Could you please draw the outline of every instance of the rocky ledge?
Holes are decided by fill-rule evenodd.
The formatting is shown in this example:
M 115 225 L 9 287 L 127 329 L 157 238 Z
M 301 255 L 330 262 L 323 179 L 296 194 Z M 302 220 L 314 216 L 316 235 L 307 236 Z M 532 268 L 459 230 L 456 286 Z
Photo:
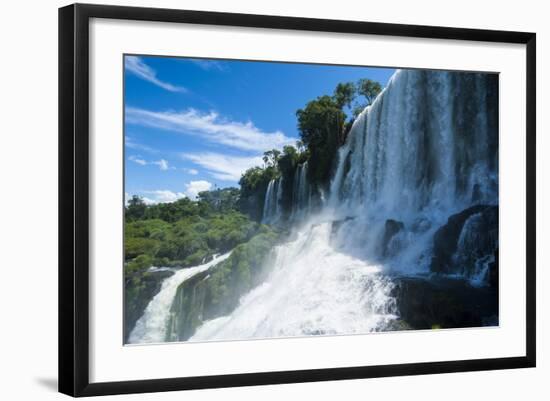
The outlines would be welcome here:
M 496 289 L 488 286 L 480 287 L 473 286 L 466 280 L 446 278 L 423 278 L 403 277 L 395 279 L 397 283 L 392 294 L 395 298 L 401 325 L 397 325 L 396 329 L 408 328 L 412 329 L 457 328 L 489 326 L 498 326 L 498 293 Z

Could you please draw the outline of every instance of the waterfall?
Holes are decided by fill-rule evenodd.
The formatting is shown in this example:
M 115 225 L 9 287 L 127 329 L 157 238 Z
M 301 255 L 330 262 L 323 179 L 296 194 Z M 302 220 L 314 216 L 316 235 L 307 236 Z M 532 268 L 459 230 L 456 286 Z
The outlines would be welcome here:
M 263 213 L 262 218 L 262 222 L 267 222 L 272 212 L 273 194 L 274 192 L 275 180 L 270 180 L 267 187 L 264 202 Z
M 242 297 L 240 305 L 232 314 L 205 322 L 192 337 L 192 341 L 320 334 L 362 333 L 390 329 L 398 313 L 392 290 L 396 277 L 429 273 L 434 233 L 452 214 L 478 203 L 498 204 L 497 100 L 494 75 L 404 70 L 396 73 L 385 90 L 360 115 L 354 123 L 346 143 L 339 151 L 338 163 L 323 210 L 298 229 L 295 239 L 277 247 L 270 274 L 264 283 Z M 306 180 L 307 163 L 295 171 L 291 221 L 309 206 L 310 189 Z M 471 271 L 461 273 L 475 283 L 482 281 L 493 258 L 479 252 L 468 259 L 474 266 Z M 475 216 L 462 229 L 456 257 L 462 257 L 475 238 Z M 271 199 L 273 187 L 267 191 Z
M 307 179 L 307 169 L 308 163 L 307 161 L 297 166 L 294 176 L 292 199 L 292 207 L 290 217 L 290 221 L 298 221 L 304 219 L 308 215 L 311 210 L 311 194 L 312 190 Z
M 390 293 L 392 289 L 392 282 L 383 275 L 381 266 L 371 264 L 340 252 L 330 246 L 331 222 L 326 222 L 311 226 L 299 232 L 296 240 L 276 248 L 276 253 L 271 274 L 262 284 L 243 297 L 239 306 L 231 315 L 210 320 L 201 327 L 189 341 L 199 341 L 219 339 L 233 339 L 256 338 L 348 333 L 362 333 L 384 329 L 395 317 L 394 305 Z
M 302 164 L 297 165 L 296 169 L 292 178 L 292 192 L 290 209 L 288 214 L 290 222 L 297 222 L 302 220 L 311 212 L 312 189 L 307 179 L 308 164 L 307 161 Z M 282 200 L 284 179 L 281 177 L 270 181 L 266 190 L 263 210 L 262 223 L 269 224 L 274 224 L 279 222 L 283 217 L 283 211 Z
M 239 306 L 229 314 L 204 322 L 189 340 L 237 339 L 326 334 L 344 334 L 391 330 L 399 317 L 395 290 L 400 277 L 429 277 L 433 270 L 435 251 L 440 253 L 441 271 L 455 273 L 481 285 L 486 281 L 498 242 L 498 77 L 492 74 L 458 73 L 412 70 L 403 70 L 395 73 L 386 88 L 355 120 L 345 143 L 340 149 L 329 191 L 324 195 L 321 210 L 311 211 L 312 188 L 307 181 L 307 163 L 297 166 L 293 179 L 292 208 L 289 219 L 294 231 L 287 241 L 275 247 L 275 254 L 268 262 L 268 275 L 262 283 L 241 297 Z M 131 342 L 157 342 L 165 340 L 166 322 L 177 285 L 190 276 L 182 271 L 165 281 L 161 291 L 150 304 L 131 335 Z M 278 223 L 282 218 L 282 177 L 269 182 L 265 196 L 262 222 L 269 224 Z M 450 244 L 449 249 L 436 249 L 434 238 L 436 234 Z M 194 268 L 196 272 L 209 268 L 207 264 Z M 477 210 L 465 215 L 468 208 Z
M 429 212 L 453 210 L 471 204 L 473 199 L 477 202 L 495 202 L 497 198 L 497 122 L 490 119 L 496 110 L 488 110 L 489 106 L 496 108 L 498 95 L 491 92 L 494 79 L 492 75 L 410 70 L 403 70 L 396 73 L 383 93 L 359 117 L 352 128 L 346 146 L 341 149 L 337 173 L 332 185 L 333 206 L 336 202 L 342 202 L 348 211 L 372 214 L 382 212 L 395 214 L 406 217 L 420 214 L 424 209 Z M 345 172 L 347 163 L 350 171 Z
M 283 190 L 283 178 L 279 176 L 279 178 L 271 180 L 268 185 L 265 196 L 262 220 L 262 223 L 269 224 L 273 224 L 279 222 L 282 216 L 282 207 L 281 203 Z
M 167 325 L 169 320 L 170 308 L 177 291 L 178 286 L 186 280 L 201 272 L 205 271 L 226 259 L 230 256 L 230 252 L 222 255 L 216 255 L 210 262 L 193 267 L 185 268 L 179 270 L 172 276 L 164 280 L 160 291 L 148 304 L 143 315 L 137 322 L 129 337 L 129 343 L 160 343 L 166 341 L 167 329 Z
M 340 227 L 335 241 L 357 256 L 378 259 L 390 253 L 393 259 L 385 264 L 395 269 L 414 273 L 428 269 L 431 242 L 434 232 L 452 214 L 474 204 L 498 204 L 498 124 L 497 119 L 498 95 L 495 90 L 495 75 L 411 70 L 402 70 L 395 73 L 388 85 L 371 106 L 366 108 L 355 121 L 345 145 L 339 151 L 339 161 L 331 186 L 329 206 L 336 218 L 353 218 Z M 400 222 L 399 231 L 391 239 L 385 238 L 387 221 Z

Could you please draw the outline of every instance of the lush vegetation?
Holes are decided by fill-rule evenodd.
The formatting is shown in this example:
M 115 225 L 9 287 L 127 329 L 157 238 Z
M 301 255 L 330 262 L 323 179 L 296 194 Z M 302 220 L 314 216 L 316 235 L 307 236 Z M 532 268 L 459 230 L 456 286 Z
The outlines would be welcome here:
M 131 222 L 139 220 L 158 219 L 171 223 L 190 216 L 199 216 L 206 217 L 215 213 L 224 213 L 229 211 L 236 210 L 236 206 L 239 198 L 240 192 L 238 188 L 225 188 L 212 191 L 206 191 L 199 193 L 197 201 L 193 201 L 188 198 L 182 198 L 174 202 L 168 203 L 162 203 L 151 205 L 146 205 L 143 199 L 135 195 L 128 201 L 128 205 L 125 209 L 125 216 L 126 222 Z
M 171 203 L 147 205 L 138 197 L 134 196 L 126 206 L 125 249 L 126 273 L 130 275 L 135 272 L 140 272 L 153 265 L 162 266 L 186 266 L 195 265 L 212 257 L 213 254 L 227 251 L 251 238 L 258 229 L 258 224 L 235 209 L 240 192 L 235 187 L 213 191 L 201 192 L 198 201 L 193 201 L 188 198 L 183 198 Z

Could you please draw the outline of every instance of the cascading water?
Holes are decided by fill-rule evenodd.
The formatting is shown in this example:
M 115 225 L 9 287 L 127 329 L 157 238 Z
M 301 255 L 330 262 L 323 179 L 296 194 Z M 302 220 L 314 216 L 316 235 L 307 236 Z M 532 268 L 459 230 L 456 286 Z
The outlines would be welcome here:
M 469 205 L 473 202 L 497 202 L 498 131 L 495 110 L 487 110 L 497 106 L 498 94 L 494 93 L 494 76 L 483 74 L 466 74 L 426 71 L 404 70 L 396 73 L 383 93 L 356 120 L 346 144 L 340 151 L 340 160 L 337 173 L 330 192 L 334 202 L 343 202 L 345 212 L 374 214 L 383 213 L 407 217 L 416 215 L 423 210 L 428 210 L 431 214 L 448 211 Z
M 498 137 L 496 77 L 485 74 L 463 74 L 443 72 L 404 70 L 396 73 L 383 93 L 356 120 L 345 145 L 339 150 L 339 162 L 331 188 L 330 209 L 339 218 L 353 218 L 341 227 L 335 241 L 359 257 L 380 258 L 389 245 L 393 260 L 386 265 L 410 272 L 426 269 L 429 262 L 431 241 L 435 230 L 452 214 L 476 203 L 498 204 L 498 158 L 497 145 Z M 387 221 L 400 222 L 399 232 L 391 239 L 392 244 L 384 244 Z M 358 251 L 358 241 L 364 244 Z
M 458 239 L 456 253 L 452 256 L 454 264 L 460 268 L 458 274 L 468 278 L 475 285 L 483 285 L 487 280 L 489 265 L 495 261 L 494 255 L 485 253 L 485 249 L 494 249 L 498 243 L 498 231 L 486 228 L 492 224 L 488 224 L 488 220 L 497 218 L 496 213 L 475 213 L 466 220 L 463 226 Z
M 390 329 L 400 313 L 392 292 L 395 287 L 395 278 L 428 273 L 433 269 L 434 237 L 454 238 L 456 249 L 439 249 L 441 269 L 469 278 L 475 285 L 484 285 L 489 264 L 494 262 L 493 248 L 498 246 L 497 210 L 498 200 L 498 77 L 488 74 L 403 70 L 396 73 L 376 100 L 359 115 L 338 155 L 338 160 L 328 197 L 319 213 L 311 213 L 311 187 L 307 181 L 307 162 L 299 166 L 295 172 L 289 221 L 297 223 L 291 240 L 274 248 L 274 257 L 269 258 L 268 275 L 263 283 L 242 297 L 239 305 L 231 314 L 204 322 L 190 339 L 194 341 L 306 335 L 363 333 Z M 163 341 L 166 321 L 178 278 L 169 278 L 161 293 L 154 299 L 132 333 L 131 342 Z M 283 218 L 281 203 L 283 186 L 281 178 L 270 182 L 266 192 L 262 223 L 279 223 Z M 457 213 L 481 203 L 491 210 L 462 219 Z M 491 226 L 494 232 L 487 242 L 474 249 L 471 244 L 479 240 L 479 231 Z M 458 222 L 463 225 L 441 231 L 441 227 Z M 474 268 L 464 269 L 463 264 L 468 264 Z
M 268 224 L 272 224 L 276 223 L 280 220 L 282 216 L 282 212 L 281 201 L 283 189 L 283 181 L 282 176 L 278 178 L 270 181 L 267 188 L 265 197 L 262 221 L 262 223 Z
M 276 184 L 276 180 L 270 180 L 267 187 L 265 197 L 263 211 L 262 222 L 267 222 L 273 212 L 274 192 L 274 188 Z
M 290 336 L 350 333 L 362 333 L 384 329 L 396 316 L 390 293 L 393 283 L 381 274 L 382 267 L 370 264 L 335 250 L 330 246 L 331 222 L 325 222 L 313 225 L 298 233 L 296 240 L 276 248 L 272 272 L 266 281 L 243 298 L 239 307 L 229 316 L 218 318 L 205 323 L 190 340 L 197 341 L 216 339 L 239 339 L 255 337 L 286 337 Z
M 229 339 L 317 334 L 357 333 L 388 329 L 396 316 L 395 301 L 391 294 L 392 279 L 396 274 L 407 275 L 428 272 L 434 233 L 454 213 L 476 203 L 498 204 L 497 122 L 494 77 L 480 74 L 464 74 L 407 70 L 397 72 L 381 95 L 355 121 L 345 145 L 341 148 L 327 206 L 298 232 L 295 240 L 277 247 L 271 274 L 265 282 L 242 298 L 240 306 L 230 315 L 207 321 L 190 340 Z M 305 182 L 306 164 L 296 171 L 291 221 L 306 203 L 308 186 Z M 477 268 L 471 278 L 476 281 L 484 273 L 483 268 Z
M 294 176 L 290 220 L 293 221 L 302 221 L 311 211 L 312 189 L 307 179 L 308 163 L 307 161 L 297 166 Z
M 201 272 L 205 271 L 226 259 L 230 256 L 230 252 L 222 255 L 215 255 L 213 259 L 209 262 L 193 267 L 181 269 L 172 276 L 164 280 L 160 291 L 149 303 L 143 315 L 137 322 L 129 337 L 129 343 L 159 343 L 167 341 L 167 325 L 169 321 L 170 313 L 170 308 L 177 291 L 178 286 L 186 280 Z

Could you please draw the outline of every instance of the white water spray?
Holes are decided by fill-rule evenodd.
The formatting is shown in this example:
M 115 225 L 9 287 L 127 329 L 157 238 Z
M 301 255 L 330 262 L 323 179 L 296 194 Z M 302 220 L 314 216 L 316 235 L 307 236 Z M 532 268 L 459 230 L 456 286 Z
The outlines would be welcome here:
M 281 203 L 283 188 L 283 181 L 282 176 L 278 178 L 270 181 L 268 185 L 265 197 L 262 221 L 262 223 L 267 224 L 272 224 L 277 223 L 281 220 L 282 216 L 282 207 Z
M 383 330 L 387 324 L 396 318 L 391 296 L 392 283 L 382 273 L 384 267 L 369 263 L 337 251 L 330 246 L 331 222 L 324 222 L 301 230 L 294 241 L 276 248 L 272 271 L 266 281 L 241 299 L 240 305 L 231 315 L 211 320 L 205 323 L 190 340 L 197 341 L 220 339 L 237 339 L 298 336 L 307 335 L 326 335 L 360 333 Z
M 178 286 L 186 280 L 201 272 L 205 271 L 226 259 L 230 256 L 230 252 L 222 255 L 215 255 L 210 262 L 193 267 L 181 269 L 170 277 L 164 280 L 160 291 L 149 303 L 143 315 L 137 322 L 129 337 L 129 343 L 161 343 L 166 341 L 167 327 L 170 315 L 170 308 L 177 291 Z

